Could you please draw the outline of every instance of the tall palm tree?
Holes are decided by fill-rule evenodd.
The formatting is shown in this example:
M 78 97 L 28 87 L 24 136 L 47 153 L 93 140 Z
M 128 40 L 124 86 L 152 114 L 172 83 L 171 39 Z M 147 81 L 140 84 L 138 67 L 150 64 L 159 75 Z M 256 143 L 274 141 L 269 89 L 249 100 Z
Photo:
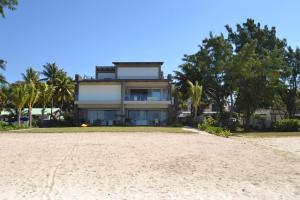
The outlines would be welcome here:
M 22 110 L 24 107 L 28 99 L 28 94 L 27 85 L 23 83 L 16 83 L 18 84 L 14 84 L 11 88 L 11 92 L 10 99 L 12 102 L 14 106 L 17 113 L 18 119 L 18 124 L 20 127 L 20 121 Z
M 0 84 L 4 84 L 7 83 L 7 82 L 4 75 L 1 73 L 0 74 Z M 5 68 L 6 62 L 4 60 L 0 59 L 0 68 L 1 70 L 5 70 Z
M 74 92 L 75 86 L 73 80 L 64 73 L 61 73 L 59 76 L 57 85 L 56 92 L 57 97 L 60 104 L 60 111 L 62 115 L 62 111 L 63 113 L 65 103 L 71 104 L 72 100 L 73 102 Z
M 29 126 L 31 129 L 32 125 L 32 108 L 36 102 L 39 97 L 40 91 L 38 89 L 37 85 L 36 85 L 32 82 L 31 82 L 27 84 L 28 97 L 27 102 L 28 107 L 29 121 Z
M 39 78 L 39 72 L 30 67 L 26 70 L 25 74 L 23 73 L 22 72 L 22 76 L 24 80 L 27 85 L 28 95 L 28 100 L 27 104 L 28 106 L 29 124 L 30 129 L 32 126 L 32 108 L 38 98 L 40 92 L 38 89 L 39 83 L 40 85 Z
M 46 83 L 41 83 L 39 87 L 40 95 L 39 99 L 41 103 L 43 108 L 42 111 L 42 120 L 41 122 L 43 126 L 43 121 L 44 117 L 45 109 L 49 102 L 50 102 L 53 95 L 53 90 L 52 86 L 51 86 Z
M 43 69 L 42 73 L 45 78 L 41 80 L 43 80 L 47 81 L 48 84 L 54 89 L 56 88 L 57 84 L 58 78 L 63 71 L 54 63 L 48 63 L 44 65 L 43 64 L 44 71 Z M 54 103 L 54 96 L 52 96 L 51 101 L 51 116 L 53 116 L 53 111 Z
M 194 119 L 196 123 L 197 115 L 198 108 L 201 102 L 202 92 L 202 86 L 198 84 L 198 81 L 196 81 L 194 85 L 191 81 L 187 80 L 187 82 L 189 86 L 188 90 L 189 96 L 190 97 L 192 101 L 192 105 L 194 110 Z
M 9 103 L 9 87 L 5 86 L 1 86 L 0 91 L 0 111 L 1 111 L 5 108 L 6 108 Z
M 36 85 L 39 83 L 39 75 L 40 73 L 32 68 L 31 67 L 27 69 L 25 73 L 26 74 L 22 73 L 23 80 L 27 83 L 32 83 Z
M 55 86 L 57 82 L 59 75 L 60 74 L 62 70 L 60 69 L 59 68 L 55 63 L 48 63 L 44 65 L 43 66 L 44 70 L 43 68 L 42 74 L 45 78 L 41 80 L 43 80 L 47 81 L 49 85 Z

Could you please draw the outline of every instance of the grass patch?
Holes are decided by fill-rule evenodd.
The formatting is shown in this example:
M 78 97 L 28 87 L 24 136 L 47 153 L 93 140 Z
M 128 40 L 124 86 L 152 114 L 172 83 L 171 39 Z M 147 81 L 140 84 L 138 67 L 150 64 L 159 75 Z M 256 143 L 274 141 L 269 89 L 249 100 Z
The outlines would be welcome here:
M 190 131 L 183 130 L 181 127 L 121 127 L 117 126 L 119 127 L 84 127 L 86 128 L 80 127 L 64 127 L 56 128 L 58 127 L 52 128 L 36 128 L 25 130 L 20 131 L 16 131 L 14 132 L 25 133 L 70 133 L 91 132 L 153 132 L 174 133 L 186 133 Z M 15 131 L 10 131 L 13 132 Z
M 300 137 L 300 132 L 244 132 L 242 133 L 234 133 L 233 136 L 242 137 L 249 137 L 253 138 L 262 137 Z

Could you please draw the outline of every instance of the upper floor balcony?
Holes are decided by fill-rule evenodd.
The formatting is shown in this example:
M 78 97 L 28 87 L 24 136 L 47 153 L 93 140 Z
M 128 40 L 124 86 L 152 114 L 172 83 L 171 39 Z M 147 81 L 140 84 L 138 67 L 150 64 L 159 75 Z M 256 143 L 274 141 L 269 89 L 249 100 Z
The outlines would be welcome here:
M 170 97 L 166 96 L 157 96 L 141 95 L 125 95 L 125 96 L 124 100 L 127 101 L 167 101 L 171 100 Z

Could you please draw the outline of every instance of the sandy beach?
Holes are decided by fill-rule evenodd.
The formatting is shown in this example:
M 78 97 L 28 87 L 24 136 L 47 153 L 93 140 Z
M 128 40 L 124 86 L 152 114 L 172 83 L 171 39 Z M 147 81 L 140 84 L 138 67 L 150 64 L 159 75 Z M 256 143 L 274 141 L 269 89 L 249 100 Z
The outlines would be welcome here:
M 244 139 L 224 138 L 208 135 L 195 134 L 147 133 L 106 133 L 30 134 L 9 133 L 0 135 L 0 200 L 41 200 L 72 200 L 81 199 L 85 200 L 106 199 L 200 199 L 274 199 L 300 199 L 300 155 L 299 150 L 300 138 L 279 138 L 280 142 L 270 139 Z M 283 148 L 288 145 L 293 141 L 294 147 Z

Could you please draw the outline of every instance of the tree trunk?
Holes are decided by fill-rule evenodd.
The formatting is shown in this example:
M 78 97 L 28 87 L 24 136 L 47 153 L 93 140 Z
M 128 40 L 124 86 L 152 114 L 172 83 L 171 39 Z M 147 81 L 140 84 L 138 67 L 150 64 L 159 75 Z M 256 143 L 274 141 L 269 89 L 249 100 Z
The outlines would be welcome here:
M 229 118 L 232 118 L 233 116 L 233 98 L 232 93 L 231 91 L 230 98 L 230 109 Z
M 21 119 L 21 109 L 18 109 L 18 124 L 19 128 L 21 124 L 20 117 Z
M 251 116 L 249 111 L 246 111 L 245 116 L 245 129 L 247 132 L 250 128 L 250 118 Z
M 51 101 L 51 119 L 53 119 L 53 110 L 54 102 L 54 98 L 52 96 Z
M 29 128 L 32 128 L 32 105 L 29 105 L 28 111 L 29 117 Z
M 61 119 L 61 116 L 63 111 L 63 107 L 64 103 L 62 99 L 62 101 L 60 111 L 60 115 L 59 119 Z
M 45 105 L 43 105 L 42 114 L 41 124 L 42 128 L 44 124 L 44 117 L 45 109 Z
M 194 108 L 194 124 L 197 125 L 197 112 L 198 110 L 196 105 Z

